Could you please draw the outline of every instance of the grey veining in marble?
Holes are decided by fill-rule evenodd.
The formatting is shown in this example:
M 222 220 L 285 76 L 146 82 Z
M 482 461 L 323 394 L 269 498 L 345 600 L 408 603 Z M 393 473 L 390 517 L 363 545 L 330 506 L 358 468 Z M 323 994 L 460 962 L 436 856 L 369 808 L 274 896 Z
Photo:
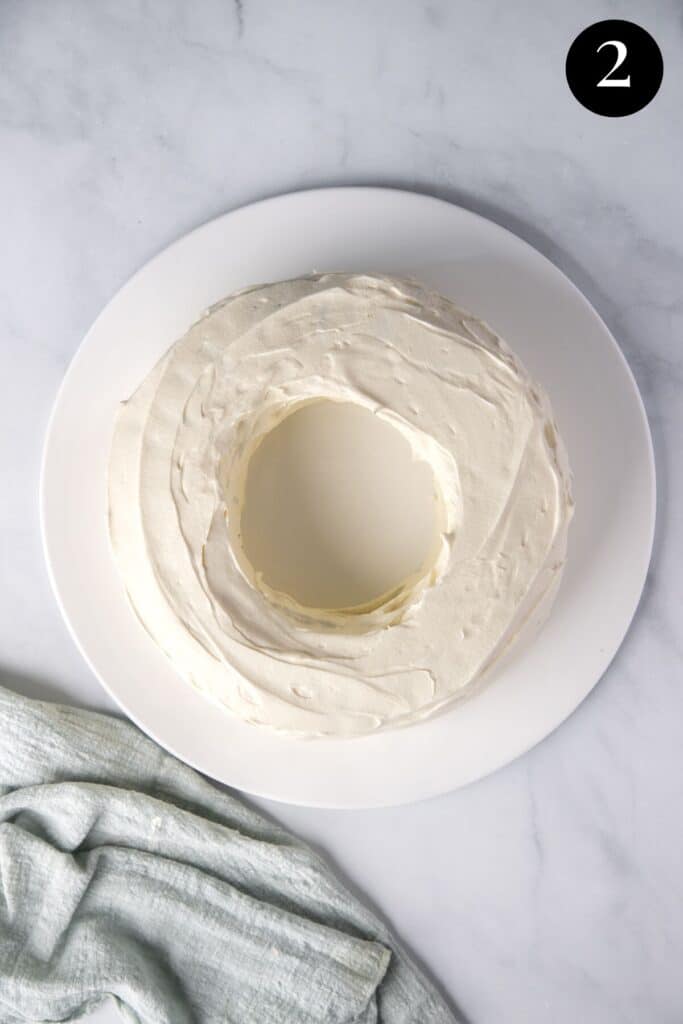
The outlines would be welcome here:
M 486 781 L 437 800 L 386 811 L 336 813 L 272 806 L 274 815 L 324 848 L 356 885 L 369 894 L 473 1022 L 676 1024 L 683 1019 L 683 699 L 680 624 L 683 576 L 681 439 L 683 435 L 683 206 L 680 200 L 683 19 L 678 1 L 462 0 L 3 0 L 0 6 L 0 446 L 2 461 L 0 519 L 0 663 L 4 683 L 98 707 L 111 707 L 68 637 L 48 585 L 40 545 L 37 502 L 39 456 L 49 409 L 64 369 L 91 320 L 129 274 L 172 239 L 212 216 L 261 196 L 319 184 L 374 183 L 421 189 L 460 202 L 512 228 L 561 266 L 596 306 L 621 343 L 643 392 L 655 441 L 659 484 L 657 540 L 648 585 L 633 627 L 602 683 L 564 726 L 530 754 Z M 652 31 L 664 54 L 665 83 L 650 107 L 626 119 L 600 119 L 577 105 L 563 81 L 566 50 L 580 28 L 603 17 L 631 17 Z M 395 851 L 387 868 L 384 852 L 389 841 Z

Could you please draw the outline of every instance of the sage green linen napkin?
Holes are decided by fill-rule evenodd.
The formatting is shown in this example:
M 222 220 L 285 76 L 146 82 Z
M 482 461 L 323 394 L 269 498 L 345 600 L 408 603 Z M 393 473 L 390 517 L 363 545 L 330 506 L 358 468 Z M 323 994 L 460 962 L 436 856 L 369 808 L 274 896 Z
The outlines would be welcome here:
M 456 1019 L 378 919 L 337 881 L 323 860 L 295 838 L 160 749 L 131 724 L 109 716 L 27 699 L 0 688 L 0 1022 L 67 1021 L 112 995 L 127 1020 L 144 1024 L 302 1024 L 347 1022 L 401 1024 L 451 1024 Z

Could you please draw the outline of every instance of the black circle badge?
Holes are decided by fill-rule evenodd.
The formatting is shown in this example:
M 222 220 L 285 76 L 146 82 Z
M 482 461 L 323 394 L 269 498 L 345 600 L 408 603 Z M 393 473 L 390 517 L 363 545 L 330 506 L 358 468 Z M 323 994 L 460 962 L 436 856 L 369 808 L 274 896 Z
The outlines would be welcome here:
M 646 30 L 634 23 L 622 20 L 604 20 L 589 26 L 578 35 L 570 47 L 566 61 L 566 78 L 574 97 L 585 107 L 594 113 L 610 117 L 619 117 L 632 114 L 644 108 L 657 94 L 663 78 L 663 59 L 658 44 Z

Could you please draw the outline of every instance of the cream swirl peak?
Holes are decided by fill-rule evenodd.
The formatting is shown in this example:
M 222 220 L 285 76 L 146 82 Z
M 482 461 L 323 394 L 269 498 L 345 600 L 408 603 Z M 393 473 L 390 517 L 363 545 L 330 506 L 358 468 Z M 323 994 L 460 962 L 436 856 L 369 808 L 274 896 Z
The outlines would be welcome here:
M 504 343 L 483 323 L 417 283 L 385 277 L 336 273 L 317 275 L 245 290 L 216 305 L 175 344 L 122 409 L 116 427 L 110 463 L 110 528 L 113 550 L 130 599 L 142 623 L 186 680 L 248 722 L 303 735 L 344 736 L 417 721 L 466 692 L 519 635 L 539 625 L 548 613 L 563 571 L 572 506 L 568 460 L 548 400 Z M 252 560 L 260 541 L 248 508 L 258 463 L 282 426 L 293 427 L 319 403 L 343 405 L 352 430 L 382 428 L 394 436 L 380 438 L 407 478 L 420 471 L 429 504 L 422 546 L 392 573 L 379 573 L 376 592 L 348 589 L 348 602 L 314 598 L 314 586 L 298 590 Z

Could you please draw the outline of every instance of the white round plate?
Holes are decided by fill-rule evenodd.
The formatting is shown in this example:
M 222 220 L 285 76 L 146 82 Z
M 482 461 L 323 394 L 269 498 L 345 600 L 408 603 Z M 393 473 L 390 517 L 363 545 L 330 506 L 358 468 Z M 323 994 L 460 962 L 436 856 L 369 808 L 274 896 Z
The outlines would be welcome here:
M 654 464 L 650 434 L 638 389 L 618 346 L 593 308 L 555 266 L 519 238 L 480 216 L 435 198 L 390 189 L 332 188 L 276 197 L 226 214 L 177 241 L 138 272 L 102 311 L 74 358 L 57 399 L 46 440 L 41 489 L 42 526 L 47 559 L 57 599 L 78 646 L 102 684 L 141 728 L 171 752 L 211 777 L 248 792 L 291 803 L 342 808 L 398 804 L 442 793 L 493 772 L 543 739 L 571 713 L 601 677 L 624 637 L 643 588 L 653 540 L 655 496 Z M 157 360 L 211 304 L 241 287 L 324 270 L 373 271 L 413 275 L 488 321 L 507 341 L 549 393 L 574 471 L 576 507 L 566 571 L 550 620 L 533 642 L 520 648 L 477 695 L 418 725 L 355 739 L 298 741 L 251 727 L 218 709 L 180 678 L 132 613 L 111 556 L 107 533 L 106 477 L 112 427 L 118 403 L 130 396 Z

